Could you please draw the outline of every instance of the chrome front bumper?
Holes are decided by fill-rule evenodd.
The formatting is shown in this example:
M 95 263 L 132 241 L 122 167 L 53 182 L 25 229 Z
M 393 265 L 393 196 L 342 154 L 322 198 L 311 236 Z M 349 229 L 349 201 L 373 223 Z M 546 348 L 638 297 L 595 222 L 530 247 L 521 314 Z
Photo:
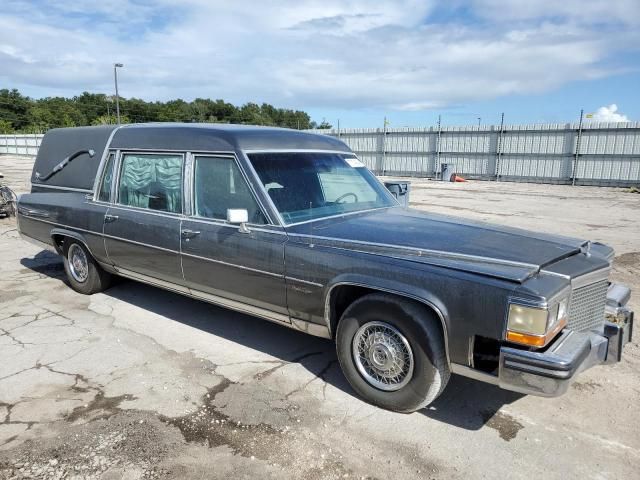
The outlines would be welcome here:
M 527 394 L 551 397 L 565 393 L 578 374 L 594 365 L 616 363 L 621 360 L 623 346 L 632 339 L 634 313 L 625 306 L 629 296 L 626 287 L 611 285 L 619 289 L 617 297 L 609 290 L 605 324 L 603 333 L 565 331 L 550 345 L 543 351 L 532 351 L 504 346 L 500 349 L 498 384 L 501 388 Z

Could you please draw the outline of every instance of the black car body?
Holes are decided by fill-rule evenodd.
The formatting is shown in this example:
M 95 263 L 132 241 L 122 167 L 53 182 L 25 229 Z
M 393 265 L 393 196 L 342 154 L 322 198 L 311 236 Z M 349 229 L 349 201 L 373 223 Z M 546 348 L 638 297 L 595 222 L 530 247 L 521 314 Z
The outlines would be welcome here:
M 51 130 L 44 138 L 33 171 L 31 192 L 18 199 L 18 226 L 23 236 L 63 255 L 72 286 L 85 294 L 97 291 L 108 274 L 117 274 L 257 316 L 319 336 L 337 339 L 340 362 L 354 388 L 375 404 L 401 411 L 411 411 L 429 402 L 442 391 L 450 373 L 461 374 L 520 392 L 546 396 L 561 395 L 578 372 L 595 364 L 620 361 L 623 345 L 630 340 L 634 314 L 626 307 L 630 290 L 607 281 L 614 252 L 605 245 L 427 213 L 400 207 L 344 143 L 336 138 L 283 129 L 228 125 L 150 124 Z M 384 321 L 375 320 L 375 310 Z

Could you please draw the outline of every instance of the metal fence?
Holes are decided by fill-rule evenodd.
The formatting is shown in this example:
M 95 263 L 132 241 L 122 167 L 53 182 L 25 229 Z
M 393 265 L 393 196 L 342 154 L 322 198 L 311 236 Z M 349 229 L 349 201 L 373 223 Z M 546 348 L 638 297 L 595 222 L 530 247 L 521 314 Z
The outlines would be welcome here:
M 375 174 L 440 178 L 443 164 L 449 164 L 455 172 L 465 177 L 490 180 L 611 186 L 640 185 L 640 122 L 620 123 L 587 122 L 583 124 L 548 124 L 451 127 L 311 130 L 312 132 L 340 137 L 356 152 L 361 159 Z M 43 135 L 0 135 L 0 153 L 36 155 Z
M 640 122 L 628 123 L 608 123 L 586 122 L 582 124 L 551 124 L 410 128 L 348 129 L 314 130 L 314 132 L 339 137 L 349 145 L 369 168 L 379 175 L 411 176 L 441 178 L 442 164 L 448 164 L 462 177 L 490 180 L 610 186 L 623 186 L 640 184 Z
M 29 155 L 33 156 L 37 154 L 41 142 L 44 135 L 40 134 L 16 134 L 14 135 L 0 135 L 0 154 Z

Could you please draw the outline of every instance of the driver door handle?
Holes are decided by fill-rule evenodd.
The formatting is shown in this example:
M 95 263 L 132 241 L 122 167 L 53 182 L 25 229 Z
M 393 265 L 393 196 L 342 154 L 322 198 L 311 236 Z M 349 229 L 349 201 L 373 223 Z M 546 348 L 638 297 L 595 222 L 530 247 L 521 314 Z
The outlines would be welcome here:
M 119 217 L 115 215 L 106 214 L 104 218 L 105 223 L 110 223 L 115 221 L 118 220 Z

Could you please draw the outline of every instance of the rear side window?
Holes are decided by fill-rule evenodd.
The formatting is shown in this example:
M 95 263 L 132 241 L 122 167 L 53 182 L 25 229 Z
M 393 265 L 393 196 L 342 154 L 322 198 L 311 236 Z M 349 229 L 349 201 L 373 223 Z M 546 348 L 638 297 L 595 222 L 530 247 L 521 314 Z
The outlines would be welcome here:
M 101 182 L 98 197 L 99 201 L 109 202 L 111 195 L 111 188 L 113 181 L 113 175 L 114 161 L 115 155 L 111 153 L 108 158 L 107 164 L 106 164 Z
M 173 213 L 182 213 L 183 155 L 137 154 L 125 154 L 122 158 L 122 163 L 118 193 L 118 202 L 123 205 Z
M 241 173 L 233 159 L 226 157 L 197 156 L 195 160 L 195 171 L 194 194 L 195 212 L 198 217 L 226 220 L 227 216 L 227 209 L 246 209 L 248 213 L 249 223 L 258 224 L 265 224 L 266 220 Z

